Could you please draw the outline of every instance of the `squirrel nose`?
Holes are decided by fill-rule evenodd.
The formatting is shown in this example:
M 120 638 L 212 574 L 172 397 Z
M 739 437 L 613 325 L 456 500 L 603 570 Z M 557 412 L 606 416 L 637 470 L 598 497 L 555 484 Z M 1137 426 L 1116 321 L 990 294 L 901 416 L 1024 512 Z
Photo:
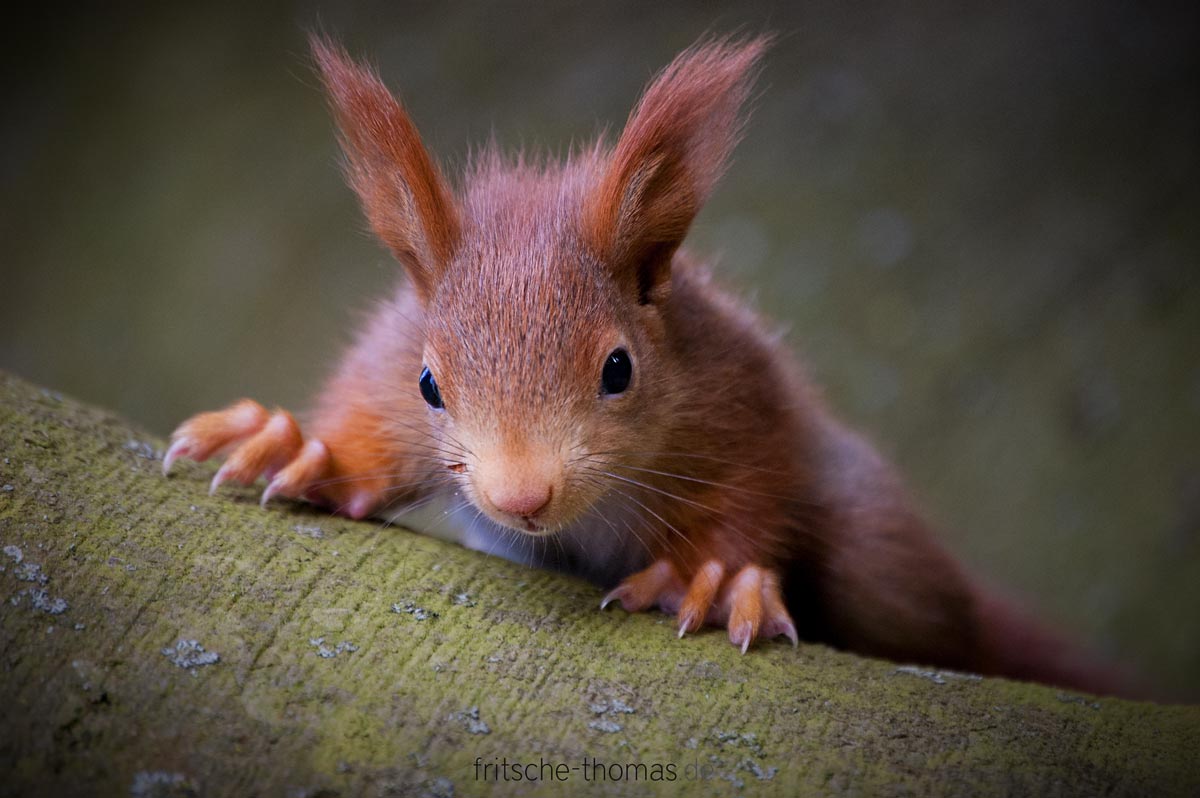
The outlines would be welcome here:
M 533 518 L 549 504 L 552 490 L 549 482 L 533 485 L 503 485 L 488 491 L 487 496 L 490 502 L 500 511 L 510 515 L 525 518 Z

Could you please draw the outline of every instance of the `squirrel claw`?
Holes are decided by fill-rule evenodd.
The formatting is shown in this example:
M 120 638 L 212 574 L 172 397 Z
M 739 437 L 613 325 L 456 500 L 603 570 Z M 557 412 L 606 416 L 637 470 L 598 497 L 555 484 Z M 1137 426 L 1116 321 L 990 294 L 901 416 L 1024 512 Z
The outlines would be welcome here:
M 269 481 L 260 498 L 260 507 L 265 508 L 268 503 L 279 491 L 281 486 L 278 475 Z
M 606 594 L 600 604 L 600 610 L 605 610 L 609 604 L 621 597 L 622 587 L 618 585 L 618 587 Z
M 689 632 L 697 631 L 703 624 L 703 617 L 697 616 L 695 612 L 681 608 L 679 612 L 678 638 L 682 638 Z
M 752 641 L 755 639 L 755 631 L 751 623 L 747 622 L 741 624 L 735 628 L 731 626 L 729 630 L 729 636 L 730 642 L 739 647 L 742 655 L 746 654 Z
M 172 442 L 164 456 L 163 470 L 166 474 L 180 457 L 187 457 L 202 462 L 222 452 L 229 451 L 229 456 L 212 477 L 209 486 L 210 496 L 227 482 L 249 485 L 264 476 L 267 484 L 258 500 L 263 508 L 275 497 L 305 498 L 330 507 L 336 513 L 356 519 L 365 518 L 384 502 L 387 477 L 369 478 L 329 479 L 339 473 L 329 449 L 321 439 L 304 437 L 291 413 L 281 410 L 270 413 L 255 401 L 244 399 L 221 410 L 199 414 L 187 420 L 172 434 Z
M 784 609 L 783 616 L 772 615 L 765 618 L 761 632 L 761 636 L 765 639 L 770 639 L 782 635 L 790 641 L 793 647 L 797 647 L 799 642 L 797 631 L 793 622 Z
M 678 639 L 698 630 L 705 624 L 727 627 L 730 641 L 745 654 L 756 640 L 785 636 L 795 647 L 799 641 L 796 628 L 783 602 L 778 578 L 773 570 L 753 565 L 743 567 L 727 580 L 725 564 L 717 560 L 706 561 L 695 573 L 685 591 L 673 565 L 665 560 L 657 560 L 648 568 L 629 577 L 604 596 L 599 607 L 603 609 L 616 600 L 630 613 L 655 606 L 668 612 L 676 612 L 678 619 Z
M 296 455 L 287 465 L 270 479 L 260 499 L 260 506 L 265 506 L 275 495 L 298 497 L 303 495 L 327 473 L 330 463 L 330 457 L 327 447 L 320 439 L 311 438 L 305 442 Z M 362 510 L 361 501 L 357 504 L 351 499 L 348 514 L 355 518 L 354 512 Z
M 774 571 L 756 566 L 747 566 L 740 570 L 728 586 L 726 599 L 729 613 L 728 625 L 730 641 L 745 653 L 756 639 L 771 639 L 781 635 L 785 636 L 794 646 L 798 646 L 798 636 L 795 625 L 784 604 L 777 575 Z
M 661 559 L 656 561 L 647 568 L 628 577 L 605 596 L 601 603 L 602 610 L 615 600 L 619 600 L 623 608 L 628 612 L 637 612 L 652 606 L 667 607 L 678 607 L 680 591 L 680 582 L 673 565 L 667 560 Z
M 215 495 L 221 484 L 225 482 L 229 475 L 228 463 L 220 467 L 214 475 L 210 483 L 208 492 L 210 496 Z
M 796 627 L 783 601 L 777 575 L 768 570 L 763 576 L 761 589 L 762 623 L 760 634 L 764 639 L 772 639 L 781 635 L 785 636 L 794 647 L 798 647 L 799 639 Z
M 162 469 L 164 476 L 168 475 L 173 465 L 179 457 L 188 455 L 188 451 L 193 442 L 188 436 L 181 436 L 174 440 L 171 444 L 164 455 L 163 460 Z

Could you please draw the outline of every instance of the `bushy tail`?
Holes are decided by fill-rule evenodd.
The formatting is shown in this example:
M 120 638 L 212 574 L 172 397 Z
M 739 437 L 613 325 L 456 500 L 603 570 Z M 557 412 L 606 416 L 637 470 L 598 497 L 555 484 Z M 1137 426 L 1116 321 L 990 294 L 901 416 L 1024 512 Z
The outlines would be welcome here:
M 980 670 L 1015 679 L 1038 682 L 1099 695 L 1111 695 L 1131 698 L 1144 697 L 1129 674 L 1052 630 L 1007 601 L 995 595 L 986 595 L 979 600 Z

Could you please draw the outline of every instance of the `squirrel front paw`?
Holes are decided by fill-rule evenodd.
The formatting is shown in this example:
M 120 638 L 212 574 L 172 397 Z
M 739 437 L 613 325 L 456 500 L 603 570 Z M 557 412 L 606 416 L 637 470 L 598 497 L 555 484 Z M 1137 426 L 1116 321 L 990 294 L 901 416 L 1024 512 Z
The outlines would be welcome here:
M 274 496 L 335 500 L 335 511 L 356 518 L 365 517 L 378 502 L 373 491 L 358 491 L 343 497 L 339 496 L 341 485 L 327 478 L 331 472 L 331 456 L 324 443 L 315 437 L 305 440 L 297 423 L 290 413 L 280 409 L 271 414 L 254 400 L 244 399 L 222 410 L 197 414 L 180 425 L 171 436 L 171 444 L 163 458 L 163 471 L 166 475 L 178 458 L 185 457 L 201 462 L 225 451 L 231 452 L 210 482 L 210 493 L 214 493 L 226 481 L 250 485 L 261 475 L 268 481 L 260 500 L 263 506 Z
M 796 646 L 798 638 L 795 626 L 783 602 L 778 576 L 773 570 L 754 565 L 746 565 L 729 576 L 727 566 L 718 560 L 709 560 L 698 569 L 686 585 L 671 562 L 661 558 L 647 568 L 628 577 L 602 599 L 601 610 L 616 600 L 628 611 L 635 612 L 656 606 L 666 612 L 678 614 L 680 638 L 706 624 L 727 627 L 730 641 L 745 653 L 756 638 L 770 639 L 784 634 Z

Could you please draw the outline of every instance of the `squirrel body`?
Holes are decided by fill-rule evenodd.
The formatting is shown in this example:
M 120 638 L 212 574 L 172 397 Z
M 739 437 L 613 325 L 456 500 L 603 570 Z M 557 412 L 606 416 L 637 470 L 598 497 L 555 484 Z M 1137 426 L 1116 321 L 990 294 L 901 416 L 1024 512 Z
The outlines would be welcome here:
M 585 575 L 631 612 L 656 606 L 678 616 L 680 635 L 716 624 L 741 648 L 777 636 L 821 640 L 869 655 L 1105 691 L 1107 677 L 1076 650 L 980 588 L 936 542 L 889 466 L 866 441 L 831 416 L 787 348 L 753 311 L 716 283 L 706 264 L 679 248 L 741 132 L 743 109 L 767 39 L 706 40 L 685 51 L 650 84 L 613 148 L 599 143 L 559 163 L 507 159 L 489 147 L 476 156 L 456 194 L 430 158 L 406 112 L 374 73 L 326 39 L 313 37 L 312 48 L 339 127 L 349 177 L 374 231 L 406 269 L 396 293 L 377 304 L 325 386 L 303 431 L 287 411 L 269 412 L 250 400 L 191 418 L 176 431 L 164 463 L 231 452 L 212 482 L 269 480 L 262 502 L 279 495 L 307 498 L 355 518 L 434 506 L 468 546 Z

